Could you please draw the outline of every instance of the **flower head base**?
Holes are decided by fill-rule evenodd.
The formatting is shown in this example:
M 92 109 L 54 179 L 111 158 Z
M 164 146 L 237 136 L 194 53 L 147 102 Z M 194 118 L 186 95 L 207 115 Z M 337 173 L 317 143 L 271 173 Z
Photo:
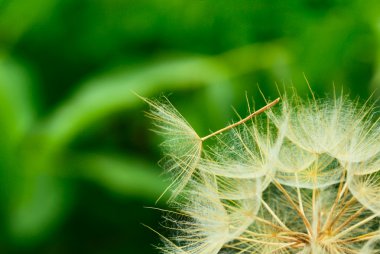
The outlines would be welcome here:
M 342 96 L 334 99 L 302 101 L 295 96 L 291 99 L 283 97 L 281 111 L 271 108 L 274 104 L 264 107 L 265 113 L 252 120 L 244 119 L 224 129 L 224 134 L 205 136 L 217 139 L 214 146 L 206 149 L 202 145 L 206 138 L 200 138 L 177 112 L 159 104 L 153 104 L 156 111 L 153 115 L 161 129 L 167 131 L 170 137 L 166 142 L 171 147 L 171 142 L 179 140 L 188 144 L 176 148 L 173 164 L 178 175 L 187 175 L 179 179 L 181 187 L 172 203 L 179 212 L 167 219 L 175 226 L 169 226 L 177 232 L 170 238 L 164 238 L 166 245 L 159 248 L 165 253 L 202 254 L 239 253 L 339 254 L 349 254 L 380 253 L 380 127 L 371 107 L 361 106 Z M 179 118 L 182 124 L 174 124 Z M 171 129 L 161 126 L 172 126 Z

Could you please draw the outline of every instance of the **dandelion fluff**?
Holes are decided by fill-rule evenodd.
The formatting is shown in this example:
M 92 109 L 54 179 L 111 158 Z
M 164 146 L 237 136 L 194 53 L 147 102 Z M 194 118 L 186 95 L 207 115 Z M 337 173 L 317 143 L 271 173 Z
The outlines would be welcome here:
M 348 163 L 347 166 L 347 170 L 350 171 L 351 174 L 356 175 L 364 175 L 374 173 L 380 171 L 380 155 L 377 155 L 365 161 L 358 162 L 354 163 Z
M 222 162 L 218 162 L 211 160 L 202 160 L 199 166 L 199 170 L 218 176 L 234 178 L 241 179 L 251 179 L 261 177 L 265 175 L 269 172 L 268 168 L 263 165 L 259 162 L 254 160 L 248 160 L 247 157 L 245 162 L 241 162 L 234 160 L 226 160 Z
M 154 120 L 155 131 L 164 137 L 165 141 L 161 145 L 165 154 L 164 163 L 164 167 L 172 174 L 173 182 L 171 186 L 173 190 L 173 197 L 175 197 L 185 186 L 190 179 L 201 157 L 202 146 L 202 142 L 200 138 L 190 125 L 165 97 L 161 102 L 144 99 L 151 106 L 151 110 L 147 115 Z
M 270 182 L 270 178 L 265 176 L 262 177 L 251 179 L 228 178 L 224 177 L 217 177 L 218 191 L 220 199 L 232 200 L 254 199 L 261 195 L 261 194 L 266 188 Z
M 182 208 L 181 215 L 182 218 L 179 222 L 175 221 L 174 227 L 176 231 L 176 235 L 173 238 L 173 245 L 168 246 L 169 250 L 178 249 L 185 253 L 197 254 L 204 253 L 218 253 L 227 239 L 229 238 L 229 224 L 226 219 L 228 215 L 219 199 L 215 196 L 209 195 L 205 196 L 202 194 L 195 197 L 186 204 L 181 204 Z
M 219 253 L 225 243 L 229 242 L 240 235 L 253 221 L 260 207 L 260 202 L 258 197 L 261 193 L 250 199 L 234 201 L 223 201 L 218 194 L 217 185 L 212 179 L 202 178 L 202 186 L 199 182 L 192 180 L 190 184 L 191 187 L 187 189 L 191 195 L 186 195 L 186 198 L 175 205 L 181 208 L 181 216 L 189 219 L 179 221 L 175 221 L 176 230 L 178 235 L 168 245 L 165 251 L 179 249 L 178 253 L 205 254 Z
M 366 207 L 367 207 L 372 211 L 378 215 L 380 215 L 380 177 L 379 172 L 374 172 L 374 173 L 362 175 L 350 175 L 348 183 L 349 188 L 352 193 L 357 199 L 360 202 Z
M 262 126 L 258 126 L 244 124 L 234 129 L 229 133 L 218 138 L 216 147 L 212 147 L 208 157 L 200 161 L 199 168 L 200 170 L 214 175 L 231 178 L 242 179 L 251 179 L 266 176 L 266 177 L 274 175 L 273 158 L 278 152 L 280 145 L 281 144 L 275 145 L 274 142 L 280 143 L 269 131 L 261 132 Z
M 369 120 L 371 111 L 363 107 L 359 107 L 357 102 L 353 102 L 342 96 L 334 99 L 316 100 L 309 100 L 303 103 L 297 98 L 290 102 L 284 103 L 281 116 L 276 116 L 272 115 L 272 119 L 277 125 L 283 122 L 286 116 L 288 123 L 286 137 L 294 143 L 298 147 L 309 152 L 318 154 L 327 153 L 343 161 L 359 161 L 364 160 L 374 155 L 380 151 L 379 140 L 379 128 Z
M 378 231 L 375 237 L 374 237 L 367 242 L 366 243 L 361 249 L 359 253 L 360 254 L 376 254 L 380 253 L 380 230 L 378 230 Z
M 276 173 L 276 179 L 282 184 L 289 186 L 312 189 L 315 188 L 323 188 L 335 184 L 339 182 L 342 174 L 343 173 L 343 169 L 337 161 L 332 157 L 326 154 L 321 155 L 316 157 L 316 159 L 307 167 L 302 170 L 294 172 L 278 171 Z
M 321 113 L 314 108 L 316 107 L 308 103 L 304 103 L 300 102 L 298 97 L 293 97 L 297 99 L 290 100 L 288 100 L 286 96 L 282 102 L 282 108 L 280 113 L 276 113 L 270 112 L 270 118 L 278 127 L 284 123 L 287 123 L 285 134 L 288 139 L 298 147 L 311 153 L 325 153 L 324 144 L 329 141 L 329 140 L 326 134 L 325 126 L 321 126 L 323 124 Z M 314 141 L 318 139 L 318 143 Z
M 346 96 L 335 96 L 331 99 L 312 99 L 303 101 L 295 95 L 291 97 L 284 96 L 280 110 L 264 107 L 266 115 L 247 121 L 254 114 L 201 139 L 170 104 L 151 103 L 158 130 L 166 137 L 165 149 L 171 163 L 169 168 L 175 175 L 178 197 L 174 203 L 180 214 L 179 218 L 168 218 L 173 224 L 174 236 L 164 240 L 165 246 L 160 248 L 163 253 L 188 254 L 277 254 L 359 254 L 379 252 L 380 190 L 380 126 L 371 106 L 360 106 L 358 101 L 350 101 Z M 202 143 L 212 136 L 215 142 L 202 147 Z
M 276 169 L 279 171 L 287 173 L 293 173 L 298 172 L 304 170 L 308 168 L 316 161 L 318 157 L 315 153 L 311 153 L 297 146 L 289 141 L 285 141 L 281 146 L 275 165 Z
M 375 120 L 375 119 L 372 107 L 368 109 L 364 107 L 364 106 L 360 108 L 356 105 L 352 105 L 352 107 L 356 106 L 355 110 L 352 109 L 353 113 L 349 116 L 351 116 L 351 120 L 346 122 L 350 127 L 346 134 L 347 136 L 337 149 L 331 153 L 337 158 L 342 161 L 350 163 L 361 162 L 366 161 L 372 157 L 376 156 L 377 158 L 380 151 L 380 130 L 379 119 Z

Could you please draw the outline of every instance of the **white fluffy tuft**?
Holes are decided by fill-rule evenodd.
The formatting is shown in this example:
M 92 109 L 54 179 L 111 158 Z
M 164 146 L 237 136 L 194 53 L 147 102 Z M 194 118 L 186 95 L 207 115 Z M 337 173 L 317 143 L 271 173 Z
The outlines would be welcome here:
M 380 219 L 380 127 L 379 120 L 373 113 L 373 106 L 362 105 L 343 96 L 328 99 L 303 101 L 295 95 L 291 98 L 284 96 L 279 110 L 271 108 L 277 101 L 261 109 L 262 115 L 250 114 L 256 118 L 247 117 L 202 139 L 168 101 L 160 102 L 147 100 L 152 109 L 150 115 L 154 120 L 158 132 L 164 136 L 163 149 L 169 159 L 166 167 L 174 176 L 174 198 L 171 203 L 179 212 L 167 218 L 174 232 L 172 238 L 164 238 L 165 246 L 160 247 L 163 253 L 200 254 L 234 253 L 289 254 L 350 254 L 379 253 L 380 237 L 378 226 Z M 209 147 L 202 144 L 212 137 L 215 141 Z

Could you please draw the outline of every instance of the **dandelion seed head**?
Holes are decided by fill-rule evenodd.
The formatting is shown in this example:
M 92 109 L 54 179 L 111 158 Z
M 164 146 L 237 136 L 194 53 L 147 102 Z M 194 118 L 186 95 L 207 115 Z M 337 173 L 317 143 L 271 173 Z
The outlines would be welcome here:
M 209 146 L 202 145 L 206 139 L 200 137 L 171 105 L 151 102 L 153 117 L 159 130 L 166 138 L 164 145 L 171 162 L 168 171 L 174 171 L 180 188 L 176 190 L 177 196 L 171 202 L 173 209 L 178 210 L 177 217 L 167 219 L 175 226 L 167 226 L 174 231 L 172 236 L 164 239 L 165 245 L 159 248 L 165 253 L 208 254 L 226 253 L 253 254 L 351 254 L 380 253 L 380 125 L 369 102 L 362 104 L 342 95 L 329 99 L 302 100 L 295 95 L 293 97 L 283 96 L 281 104 L 277 109 L 267 107 L 265 112 L 250 121 L 242 121 L 213 135 L 206 136 L 216 140 Z

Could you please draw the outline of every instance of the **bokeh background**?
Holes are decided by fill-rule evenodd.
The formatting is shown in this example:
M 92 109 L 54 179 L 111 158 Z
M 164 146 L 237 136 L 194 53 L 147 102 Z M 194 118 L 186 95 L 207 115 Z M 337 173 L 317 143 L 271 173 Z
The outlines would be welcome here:
M 161 156 L 159 144 L 162 140 L 150 130 L 152 125 L 143 112 L 149 109 L 132 91 L 149 98 L 166 95 L 202 136 L 225 125 L 237 118 L 232 107 L 243 116 L 247 113 L 246 97 L 253 98 L 257 107 L 265 105 L 259 89 L 269 98 L 277 97 L 277 87 L 293 86 L 301 93 L 307 94 L 306 75 L 314 91 L 320 96 L 342 88 L 354 98 L 358 96 L 365 99 L 374 92 L 376 98 L 380 80 L 380 1 L 300 0 L 187 0 L 0 0 L 0 253 L 158 253 L 152 245 L 159 244 L 159 236 L 142 225 L 148 225 L 162 232 L 159 225 L 161 213 L 148 207 L 167 208 L 164 197 L 159 203 L 154 203 L 168 184 L 157 162 Z

